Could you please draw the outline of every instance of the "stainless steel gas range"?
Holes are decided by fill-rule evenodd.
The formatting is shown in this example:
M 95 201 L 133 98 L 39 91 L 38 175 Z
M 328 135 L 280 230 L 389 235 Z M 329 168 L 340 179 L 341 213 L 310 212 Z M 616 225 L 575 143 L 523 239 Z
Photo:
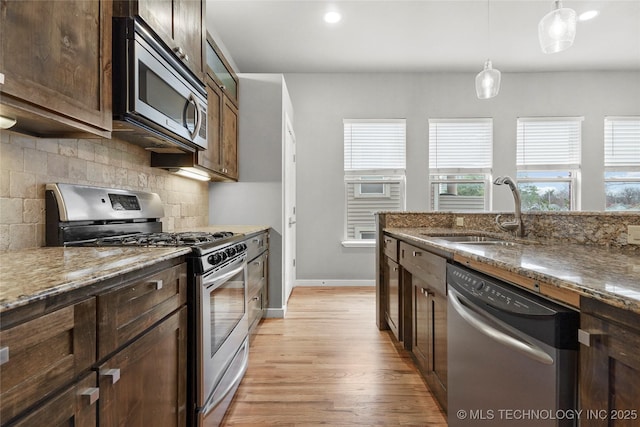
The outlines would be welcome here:
M 192 250 L 188 258 L 189 283 L 189 334 L 188 393 L 190 405 L 190 425 L 202 425 L 206 417 L 208 427 L 219 424 L 246 370 L 248 358 L 247 267 L 247 245 L 242 242 L 243 236 L 227 231 L 209 233 L 196 231 L 174 233 L 162 232 L 161 219 L 164 215 L 161 199 L 154 193 L 67 184 L 47 184 L 46 189 L 46 238 L 48 246 L 133 246 L 150 247 L 189 246 Z

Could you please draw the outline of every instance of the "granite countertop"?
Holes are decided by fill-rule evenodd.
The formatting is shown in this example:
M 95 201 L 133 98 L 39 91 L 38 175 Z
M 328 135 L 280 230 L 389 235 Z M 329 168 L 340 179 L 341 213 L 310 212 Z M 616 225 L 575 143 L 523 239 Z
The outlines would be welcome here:
M 460 256 L 527 278 L 546 283 L 561 289 L 601 300 L 609 304 L 636 312 L 640 315 L 640 258 L 635 251 L 592 245 L 571 244 L 551 240 L 545 241 L 526 239 L 512 239 L 519 244 L 511 246 L 487 245 L 468 245 L 446 241 L 432 235 L 440 234 L 444 235 L 467 234 L 492 235 L 481 231 L 426 228 L 385 228 L 384 231 L 398 238 L 434 251 L 451 259 Z M 498 237 L 504 238 L 504 234 L 494 233 Z
M 43 247 L 0 253 L 0 313 L 38 301 L 87 286 L 170 259 L 189 254 L 192 250 L 187 247 L 65 247 Z M 268 230 L 270 226 L 256 225 L 215 225 L 186 230 L 207 232 L 228 231 L 247 236 Z
M 163 248 L 101 247 L 44 247 L 7 252 L 0 254 L 0 313 L 5 311 L 90 285 L 173 258 L 190 253 L 190 248 L 180 247 Z

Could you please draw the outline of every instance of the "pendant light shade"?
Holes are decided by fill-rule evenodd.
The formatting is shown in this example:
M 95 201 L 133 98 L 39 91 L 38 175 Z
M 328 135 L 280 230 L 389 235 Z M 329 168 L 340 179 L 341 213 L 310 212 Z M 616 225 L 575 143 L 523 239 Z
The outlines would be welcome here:
M 498 94 L 500 87 L 501 74 L 499 70 L 493 69 L 491 61 L 487 59 L 484 66 L 484 70 L 477 74 L 475 81 L 476 91 L 478 99 L 488 99 L 494 97 Z
M 559 52 L 571 47 L 574 41 L 576 33 L 577 16 L 575 10 L 568 8 L 564 8 L 560 0 L 555 0 L 554 9 L 543 17 L 538 25 L 538 35 L 542 52 L 547 54 Z

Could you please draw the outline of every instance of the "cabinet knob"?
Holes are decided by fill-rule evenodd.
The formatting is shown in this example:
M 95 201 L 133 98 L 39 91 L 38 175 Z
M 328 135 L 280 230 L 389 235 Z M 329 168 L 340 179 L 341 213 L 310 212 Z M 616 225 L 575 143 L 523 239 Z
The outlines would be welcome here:
M 398 271 L 398 267 L 393 267 L 393 271 Z
M 9 361 L 9 347 L 7 346 L 0 348 L 0 365 L 2 365 Z
M 114 384 L 118 382 L 120 378 L 120 369 L 106 369 L 100 371 L 100 375 L 106 377 L 111 377 L 112 384 Z
M 262 263 L 259 261 L 254 261 L 253 264 L 257 266 L 258 266 Z
M 152 280 L 151 282 L 155 289 L 158 290 L 162 289 L 163 287 L 163 280 L 159 279 L 161 280 Z
M 588 347 L 590 347 L 595 344 L 595 342 L 601 339 L 605 335 L 600 331 L 589 331 L 581 329 L 578 329 L 578 342 Z
M 259 300 L 259 296 L 256 296 L 252 298 L 251 301 L 255 301 Z
M 183 51 L 182 47 L 176 47 L 175 46 L 174 51 L 181 59 L 184 59 L 185 55 L 184 50 Z
M 80 392 L 80 394 L 89 406 L 93 405 L 99 398 L 99 388 L 91 387 L 92 388 L 87 388 Z

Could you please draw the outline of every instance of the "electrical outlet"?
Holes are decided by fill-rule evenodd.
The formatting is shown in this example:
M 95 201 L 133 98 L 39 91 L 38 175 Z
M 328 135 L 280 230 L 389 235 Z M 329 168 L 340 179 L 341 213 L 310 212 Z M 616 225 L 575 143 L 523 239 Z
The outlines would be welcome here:
M 456 217 L 456 225 L 461 227 L 464 226 L 464 217 Z
M 627 243 L 630 244 L 640 244 L 640 225 L 629 225 L 628 228 L 628 236 Z

